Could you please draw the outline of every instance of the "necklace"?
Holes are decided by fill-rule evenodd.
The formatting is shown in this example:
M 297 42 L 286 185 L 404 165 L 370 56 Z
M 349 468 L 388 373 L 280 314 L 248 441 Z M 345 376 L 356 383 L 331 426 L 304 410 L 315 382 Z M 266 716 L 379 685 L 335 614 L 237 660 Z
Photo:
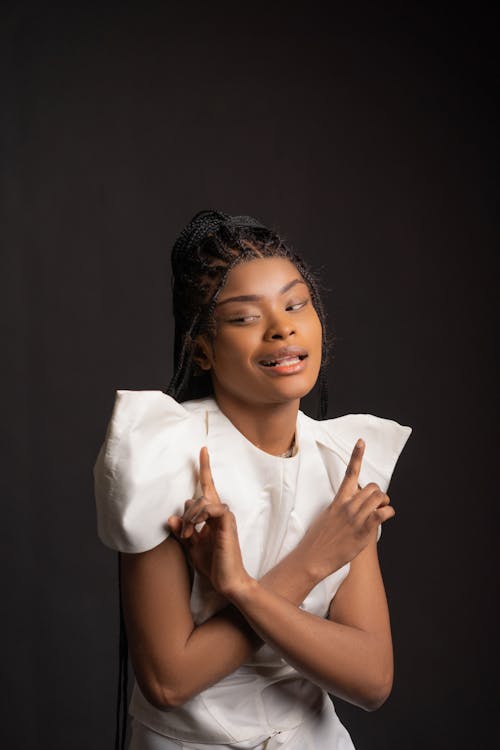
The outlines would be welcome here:
M 289 448 L 285 453 L 279 454 L 279 457 L 286 458 L 290 457 L 293 455 L 295 444 L 295 434 L 292 440 L 292 442 Z

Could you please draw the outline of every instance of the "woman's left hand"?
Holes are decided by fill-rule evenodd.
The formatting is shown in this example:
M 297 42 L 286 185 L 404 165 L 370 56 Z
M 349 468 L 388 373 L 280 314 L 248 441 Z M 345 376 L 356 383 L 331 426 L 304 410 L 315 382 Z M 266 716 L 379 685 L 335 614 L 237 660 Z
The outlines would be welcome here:
M 250 577 L 244 567 L 241 554 L 235 517 L 226 504 L 222 503 L 216 490 L 211 471 L 208 450 L 204 446 L 200 452 L 200 470 L 199 474 L 202 494 L 198 499 L 186 501 L 184 516 L 170 516 L 167 523 L 178 540 L 186 549 L 196 570 L 210 580 L 214 589 L 226 597 L 243 584 L 249 581 Z M 205 523 L 199 532 L 194 527 L 203 522 Z

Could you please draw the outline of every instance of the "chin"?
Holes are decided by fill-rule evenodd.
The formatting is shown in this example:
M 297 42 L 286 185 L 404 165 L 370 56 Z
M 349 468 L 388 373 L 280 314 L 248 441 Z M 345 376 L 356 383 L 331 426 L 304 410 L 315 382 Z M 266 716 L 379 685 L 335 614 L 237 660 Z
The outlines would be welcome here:
M 299 401 L 314 389 L 317 378 L 311 379 L 310 374 L 307 378 L 299 376 L 284 376 L 280 378 L 267 379 L 264 381 L 260 378 L 256 380 L 245 378 L 234 378 L 232 383 L 217 383 L 220 397 L 226 397 L 241 403 L 256 407 L 267 404 L 282 404 L 293 401 Z M 238 387 L 234 389 L 234 383 L 238 383 Z
M 313 383 L 292 383 L 294 382 L 286 383 L 279 383 L 277 388 L 273 389 L 273 393 L 277 398 L 277 400 L 283 400 L 285 401 L 301 399 L 311 392 L 313 389 L 316 381 Z

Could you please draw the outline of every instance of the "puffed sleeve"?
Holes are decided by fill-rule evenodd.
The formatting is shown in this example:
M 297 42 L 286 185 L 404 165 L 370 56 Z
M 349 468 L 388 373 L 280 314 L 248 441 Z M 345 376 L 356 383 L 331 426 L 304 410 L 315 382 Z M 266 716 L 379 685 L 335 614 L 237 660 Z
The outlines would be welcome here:
M 182 514 L 185 501 L 194 496 L 197 487 L 199 450 L 204 443 L 206 432 L 203 417 L 198 413 L 190 412 L 172 398 L 160 391 L 134 391 L 118 390 L 105 438 L 94 467 L 94 479 L 98 536 L 107 547 L 123 552 L 136 553 L 152 549 L 170 535 L 166 522 L 171 514 Z
M 317 423 L 319 427 L 317 441 L 323 447 L 322 456 L 333 486 L 337 488 L 343 476 L 357 439 L 362 438 L 366 443 L 359 478 L 361 488 L 370 482 L 376 482 L 383 492 L 387 492 L 392 475 L 399 457 L 412 431 L 411 427 L 402 425 L 395 421 L 368 414 L 351 414 Z M 378 539 L 382 531 L 379 525 Z

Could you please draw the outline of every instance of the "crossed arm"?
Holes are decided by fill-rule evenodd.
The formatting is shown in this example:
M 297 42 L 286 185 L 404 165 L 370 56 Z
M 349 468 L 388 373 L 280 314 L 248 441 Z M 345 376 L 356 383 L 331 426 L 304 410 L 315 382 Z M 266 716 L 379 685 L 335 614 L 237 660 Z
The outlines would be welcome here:
M 132 661 L 138 683 L 145 697 L 156 707 L 166 709 L 178 706 L 235 670 L 265 641 L 302 674 L 331 693 L 367 710 L 374 710 L 384 702 L 392 688 L 393 662 L 389 615 L 377 554 L 376 525 L 370 524 L 367 543 L 351 559 L 350 573 L 341 585 L 330 606 L 328 620 L 301 610 L 298 606 L 327 573 L 311 562 L 314 557 L 307 550 L 330 549 L 332 535 L 321 538 L 325 528 L 334 530 L 335 547 L 341 549 L 349 535 L 338 534 L 343 522 L 353 538 L 356 517 L 359 522 L 369 515 L 380 522 L 391 516 L 387 499 L 381 504 L 379 493 L 368 486 L 342 504 L 341 490 L 326 515 L 308 531 L 303 542 L 258 582 L 247 575 L 231 576 L 231 584 L 218 587 L 232 604 L 199 626 L 194 625 L 190 609 L 190 585 L 188 568 L 180 542 L 171 536 L 148 553 L 122 555 L 123 605 Z M 230 572 L 236 568 L 234 516 L 218 507 L 220 543 Z M 353 451 L 356 479 L 361 460 Z M 347 482 L 352 484 L 353 478 L 348 466 Z M 324 556 L 316 554 L 316 561 Z

